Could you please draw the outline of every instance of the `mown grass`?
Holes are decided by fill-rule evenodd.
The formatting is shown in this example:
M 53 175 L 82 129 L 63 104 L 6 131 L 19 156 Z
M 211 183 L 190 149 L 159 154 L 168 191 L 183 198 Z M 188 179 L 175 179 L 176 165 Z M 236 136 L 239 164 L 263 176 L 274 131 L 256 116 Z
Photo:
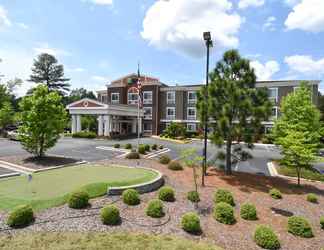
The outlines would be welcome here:
M 0 237 L 0 249 L 9 250 L 9 249 L 22 250 L 28 249 L 33 250 L 39 249 L 56 250 L 79 249 L 92 249 L 101 250 L 105 249 L 114 250 L 158 250 L 220 250 L 220 248 L 204 243 L 195 242 L 190 240 L 186 240 L 169 236 L 157 236 L 141 234 L 133 234 L 121 233 L 117 234 L 97 233 L 43 233 L 39 234 L 24 234 L 12 236 L 4 236 Z
M 98 166 L 84 165 L 82 166 L 70 167 L 44 172 L 34 174 L 31 182 L 28 181 L 26 176 L 13 177 L 0 181 L 0 209 L 5 210 L 10 210 L 18 205 L 26 204 L 30 204 L 35 210 L 39 210 L 55 206 L 61 205 L 67 202 L 68 197 L 71 192 L 78 190 L 86 190 L 91 198 L 105 195 L 109 186 L 125 186 L 142 183 L 154 179 L 157 175 L 155 172 L 138 168 L 128 168 L 112 166 Z
M 316 170 L 312 168 L 302 168 L 301 171 L 301 178 L 312 180 L 320 181 L 324 182 L 324 175 L 321 174 Z M 279 174 L 292 177 L 297 177 L 297 173 L 295 168 L 284 166 L 280 166 L 276 168 Z

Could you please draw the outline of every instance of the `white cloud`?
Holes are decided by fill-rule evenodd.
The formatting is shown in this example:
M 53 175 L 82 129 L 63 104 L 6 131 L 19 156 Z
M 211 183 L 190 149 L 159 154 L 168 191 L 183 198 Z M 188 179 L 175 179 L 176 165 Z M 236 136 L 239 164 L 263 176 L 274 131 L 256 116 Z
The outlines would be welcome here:
M 306 55 L 292 55 L 294 56 L 289 56 L 285 57 L 285 61 L 288 65 L 291 71 L 304 74 L 304 75 L 313 76 L 313 78 L 319 77 L 324 75 L 324 58 L 322 58 L 318 60 L 313 60 L 312 56 Z
M 54 56 L 70 56 L 71 54 L 71 53 L 61 49 L 50 47 L 49 44 L 45 43 L 39 43 L 39 46 L 34 48 L 33 49 L 36 54 L 38 54 L 45 53 L 50 54 Z
M 24 23 L 20 22 L 16 24 L 18 25 L 18 26 L 23 29 L 29 29 L 29 26 Z
M 269 30 L 270 31 L 274 31 L 276 29 L 275 26 L 276 17 L 272 16 L 270 16 L 270 18 L 269 16 L 263 26 L 263 31 Z
M 108 78 L 103 76 L 99 76 L 95 75 L 96 76 L 92 76 L 91 79 L 95 81 L 103 82 L 107 82 L 110 80 Z
M 273 75 L 279 71 L 280 70 L 280 66 L 278 62 L 274 61 L 274 60 L 266 62 L 265 64 L 260 63 L 259 61 L 255 60 L 256 61 L 251 61 L 250 65 L 254 68 L 255 72 L 256 75 L 258 80 L 271 80 Z
M 240 9 L 244 9 L 250 7 L 259 7 L 264 5 L 265 1 L 263 0 L 240 0 L 238 4 L 238 6 Z
M 214 44 L 215 50 L 231 47 L 237 47 L 239 43 L 237 35 L 242 22 L 244 21 L 238 14 L 232 12 L 232 5 L 230 1 L 226 0 L 172 0 L 168 1 L 162 0 L 157 0 L 147 11 L 143 23 L 143 30 L 140 35 L 151 44 L 159 48 L 166 48 L 175 50 L 191 56 L 199 57 L 205 54 L 205 45 L 203 41 L 202 35 L 204 31 L 211 31 Z
M 113 4 L 113 0 L 81 0 L 84 2 L 90 2 L 97 5 L 111 5 Z
M 0 30 L 1 28 L 1 27 L 10 26 L 11 26 L 11 22 L 8 17 L 7 14 L 7 12 L 5 8 L 0 5 Z
M 320 32 L 324 31 L 324 0 L 303 0 L 297 3 L 293 8 L 292 12 L 290 12 L 285 22 L 286 27 L 290 30 L 297 29 L 313 32 Z

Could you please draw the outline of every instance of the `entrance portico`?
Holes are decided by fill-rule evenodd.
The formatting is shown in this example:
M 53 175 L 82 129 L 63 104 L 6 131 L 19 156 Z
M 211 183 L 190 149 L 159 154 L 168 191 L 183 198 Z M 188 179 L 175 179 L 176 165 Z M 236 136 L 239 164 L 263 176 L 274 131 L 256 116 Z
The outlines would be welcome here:
M 112 104 L 108 105 L 91 99 L 86 98 L 75 102 L 67 106 L 67 110 L 68 110 L 72 117 L 71 124 L 71 132 L 73 133 L 82 132 L 81 117 L 83 115 L 93 115 L 97 116 L 98 126 L 98 136 L 103 136 L 107 137 L 115 135 L 119 135 L 136 134 L 139 129 L 140 135 L 142 132 L 142 118 L 144 114 L 142 110 L 138 111 L 137 106 L 132 105 Z M 139 115 L 139 121 L 137 120 Z

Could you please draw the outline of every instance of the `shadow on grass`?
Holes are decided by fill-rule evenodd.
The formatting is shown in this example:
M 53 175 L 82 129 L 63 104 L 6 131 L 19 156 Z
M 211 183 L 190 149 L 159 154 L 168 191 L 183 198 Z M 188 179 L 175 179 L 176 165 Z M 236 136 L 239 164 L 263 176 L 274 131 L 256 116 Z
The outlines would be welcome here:
M 23 160 L 23 163 L 26 164 L 36 165 L 38 167 L 53 167 L 71 164 L 78 162 L 78 160 L 72 158 L 68 158 L 56 156 L 45 156 L 41 158 L 37 157 L 29 157 Z

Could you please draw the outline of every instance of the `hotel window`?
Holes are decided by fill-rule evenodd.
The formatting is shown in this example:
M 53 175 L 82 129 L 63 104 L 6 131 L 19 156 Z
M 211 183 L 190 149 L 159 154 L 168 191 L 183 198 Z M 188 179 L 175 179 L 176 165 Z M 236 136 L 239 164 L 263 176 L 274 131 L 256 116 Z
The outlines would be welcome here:
M 137 104 L 138 99 L 138 95 L 137 90 L 136 90 L 133 88 L 129 90 L 128 93 L 128 104 Z
M 175 92 L 173 91 L 169 91 L 171 92 L 167 92 L 167 104 L 175 104 Z
M 192 107 L 188 107 L 190 108 L 187 108 L 187 119 L 190 120 L 196 120 L 196 108 Z
M 175 107 L 167 107 L 166 114 L 166 119 L 169 120 L 175 120 Z
M 144 122 L 143 127 L 144 132 L 152 132 L 152 123 L 145 123 Z
M 119 104 L 120 103 L 119 98 L 119 93 L 111 93 L 111 104 Z
M 143 91 L 143 104 L 152 104 L 152 91 Z
M 278 107 L 273 107 L 271 111 L 271 119 L 276 119 L 278 116 Z
M 279 101 L 278 100 L 278 88 L 268 88 L 268 95 L 269 99 L 274 101 L 275 102 Z
M 197 129 L 197 124 L 193 123 L 188 123 L 187 126 L 187 131 L 191 132 L 195 132 Z
M 195 91 L 189 91 L 188 94 L 188 104 L 195 104 L 197 100 L 197 96 Z
M 143 107 L 144 115 L 144 119 L 150 119 L 151 121 L 152 117 L 152 107 Z

